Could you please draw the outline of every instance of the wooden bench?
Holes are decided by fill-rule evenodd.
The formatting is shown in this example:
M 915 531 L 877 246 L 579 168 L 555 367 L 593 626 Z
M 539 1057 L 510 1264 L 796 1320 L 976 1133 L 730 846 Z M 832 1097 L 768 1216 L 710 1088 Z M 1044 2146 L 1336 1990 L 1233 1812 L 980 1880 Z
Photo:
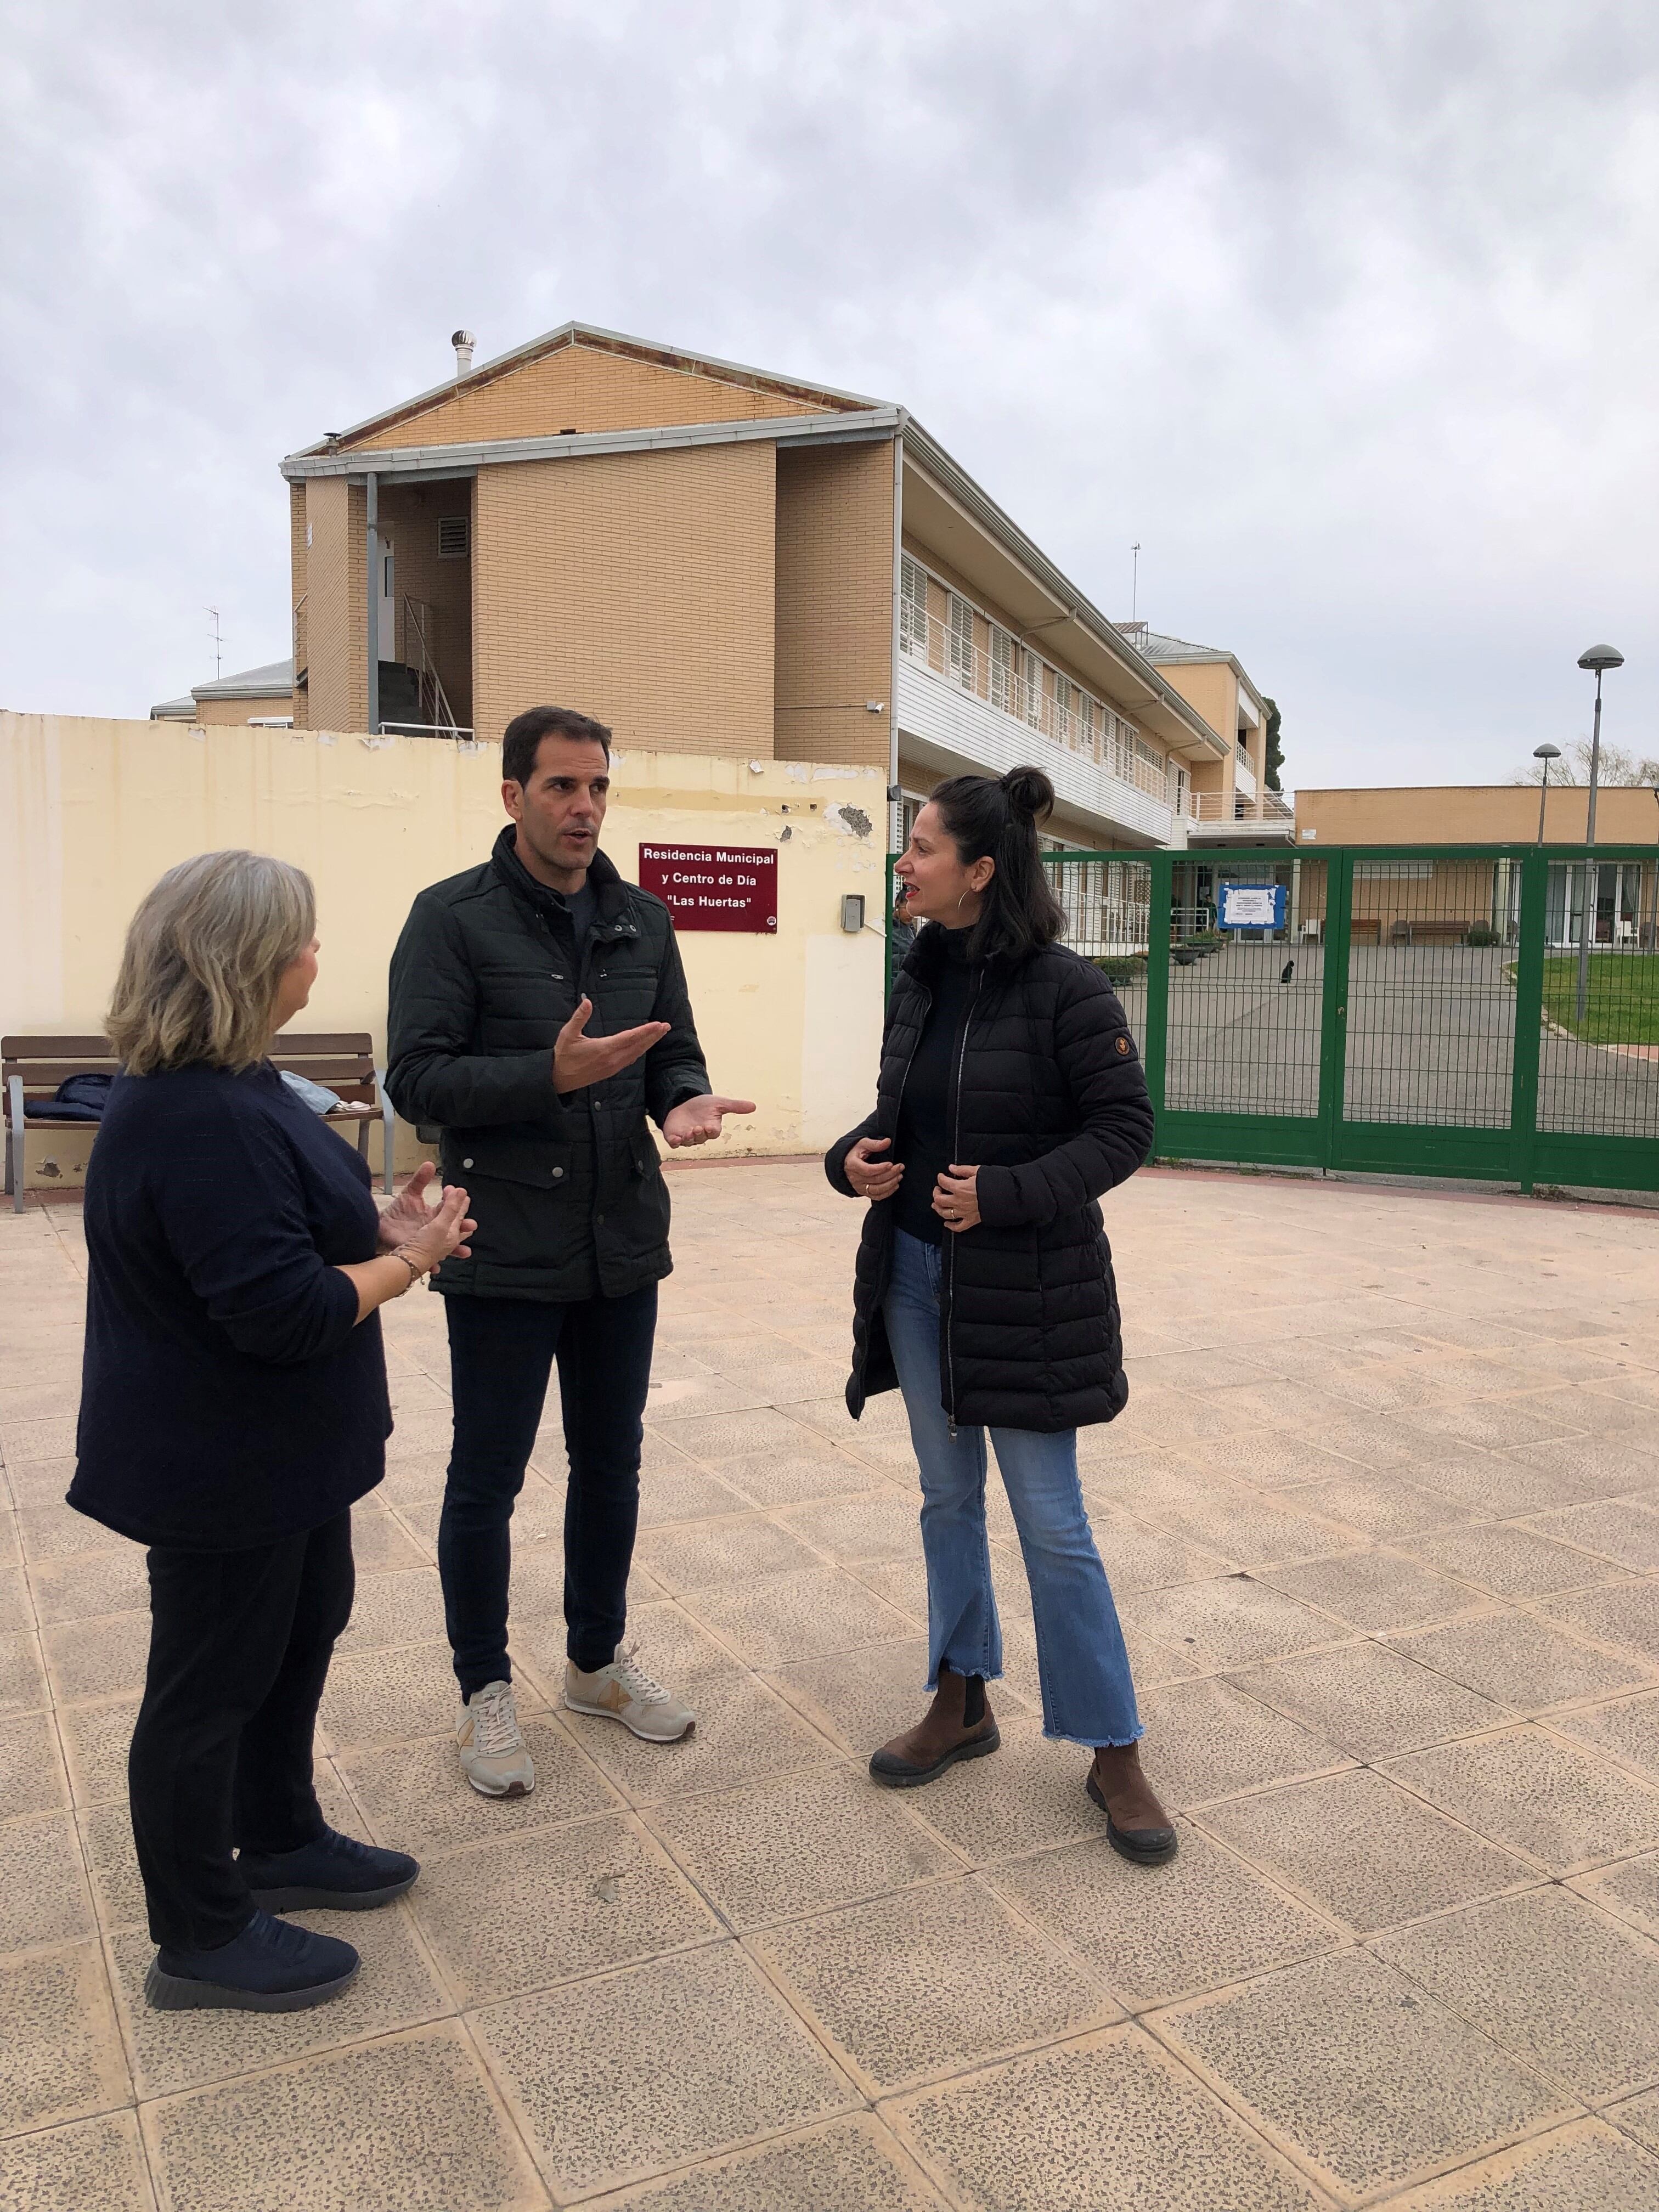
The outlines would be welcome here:
M 61 1130 L 84 1128 L 95 1132 L 97 1124 L 55 1115 L 50 1103 L 59 1085 L 73 1075 L 92 1073 L 116 1074 L 118 1066 L 106 1036 L 77 1035 L 74 1036 L 12 1036 L 0 1038 L 0 1088 L 4 1093 L 5 1151 L 4 1184 L 15 1212 L 23 1212 L 27 1134 L 33 1129 L 53 1127 Z
M 0 1080 L 5 1127 L 4 1183 L 16 1212 L 23 1211 L 27 1140 L 30 1133 L 45 1127 L 97 1129 L 97 1123 L 70 1120 L 52 1113 L 51 1103 L 58 1086 L 72 1075 L 117 1073 L 118 1065 L 103 1036 L 16 1036 L 0 1038 Z M 337 1128 L 355 1123 L 358 1153 L 368 1158 L 369 1125 L 378 1118 L 382 1127 L 382 1185 L 387 1193 L 393 1189 L 395 1116 L 373 1055 L 373 1040 L 368 1033 L 283 1034 L 278 1036 L 271 1056 L 273 1064 L 336 1091 L 347 1107 L 367 1108 L 367 1112 L 331 1112 L 323 1117 Z
M 1391 926 L 1390 942 L 1393 945 L 1410 947 L 1417 944 L 1462 944 L 1475 924 L 1469 920 L 1433 919 L 1396 919 Z

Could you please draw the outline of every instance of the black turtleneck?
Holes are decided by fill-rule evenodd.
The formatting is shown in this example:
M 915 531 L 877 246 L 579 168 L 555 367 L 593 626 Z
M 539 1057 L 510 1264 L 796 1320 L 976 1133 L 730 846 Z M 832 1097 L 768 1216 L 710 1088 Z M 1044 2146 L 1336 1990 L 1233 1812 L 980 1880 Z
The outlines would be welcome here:
M 954 1060 L 969 1009 L 972 975 L 967 958 L 968 928 L 938 931 L 941 941 L 930 983 L 933 999 L 904 1083 L 892 1156 L 904 1164 L 905 1173 L 893 1200 L 896 1226 L 935 1246 L 943 1243 L 944 1225 L 931 1205 L 938 1176 L 951 1164 L 952 1135 L 948 1120 Z

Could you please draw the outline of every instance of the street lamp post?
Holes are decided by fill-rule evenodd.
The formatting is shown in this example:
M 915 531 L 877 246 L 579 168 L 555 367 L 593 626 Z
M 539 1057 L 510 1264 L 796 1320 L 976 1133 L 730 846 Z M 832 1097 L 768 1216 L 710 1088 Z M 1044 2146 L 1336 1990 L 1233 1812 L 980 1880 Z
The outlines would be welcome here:
M 1608 644 L 1591 646 L 1578 657 L 1578 667 L 1595 673 L 1595 690 L 1586 824 L 1586 846 L 1592 850 L 1595 843 L 1601 704 L 1601 681 L 1604 672 L 1623 665 L 1624 655 Z M 1599 872 L 1587 852 L 1580 933 L 1578 969 L 1576 1000 L 1577 1019 L 1581 1036 L 1585 1024 L 1588 1003 L 1589 955 L 1593 909 L 1599 890 Z
M 1537 842 L 1540 846 L 1544 843 L 1546 813 L 1550 762 L 1560 758 L 1560 749 L 1546 742 L 1534 749 L 1533 757 L 1543 763 L 1541 795 Z

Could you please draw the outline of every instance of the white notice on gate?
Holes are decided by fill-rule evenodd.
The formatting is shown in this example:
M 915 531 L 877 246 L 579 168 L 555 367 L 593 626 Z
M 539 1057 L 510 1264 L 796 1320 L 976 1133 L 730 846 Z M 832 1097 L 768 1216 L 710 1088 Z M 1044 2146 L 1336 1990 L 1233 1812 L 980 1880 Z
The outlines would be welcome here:
M 1278 922 L 1276 886 L 1227 885 L 1224 887 L 1224 927 L 1274 927 Z

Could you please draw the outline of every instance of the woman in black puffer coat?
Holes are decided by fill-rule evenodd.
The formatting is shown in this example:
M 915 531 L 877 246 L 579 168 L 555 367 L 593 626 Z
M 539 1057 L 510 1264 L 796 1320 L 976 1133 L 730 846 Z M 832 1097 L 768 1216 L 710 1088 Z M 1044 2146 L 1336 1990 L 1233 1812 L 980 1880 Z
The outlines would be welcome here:
M 929 1589 L 931 1711 L 871 1758 L 872 1777 L 890 1787 L 915 1786 L 1000 1746 L 983 1686 L 1002 1672 L 985 1516 L 988 1428 L 1011 1503 L 1031 1586 L 1046 1733 L 1094 1750 L 1087 1786 L 1122 1855 L 1151 1864 L 1173 1856 L 1177 1839 L 1139 1763 L 1139 1719 L 1117 1613 L 1088 1522 L 1077 1474 L 1076 1428 L 1113 1419 L 1127 1401 L 1115 1287 L 1097 1199 L 1134 1171 L 1151 1151 L 1154 1119 L 1139 1056 L 1117 999 L 1097 970 L 1056 942 L 1065 921 L 1042 863 L 1036 834 L 1054 797 L 1041 771 L 1022 767 L 1000 778 L 957 776 L 936 788 L 896 866 L 908 913 L 925 926 L 898 974 L 887 1019 L 875 1112 L 826 1155 L 826 1172 L 837 1190 L 870 1201 L 855 1275 L 854 1356 L 847 1401 L 855 1419 L 872 1393 L 902 1389 L 922 1480 L 921 1526 Z

